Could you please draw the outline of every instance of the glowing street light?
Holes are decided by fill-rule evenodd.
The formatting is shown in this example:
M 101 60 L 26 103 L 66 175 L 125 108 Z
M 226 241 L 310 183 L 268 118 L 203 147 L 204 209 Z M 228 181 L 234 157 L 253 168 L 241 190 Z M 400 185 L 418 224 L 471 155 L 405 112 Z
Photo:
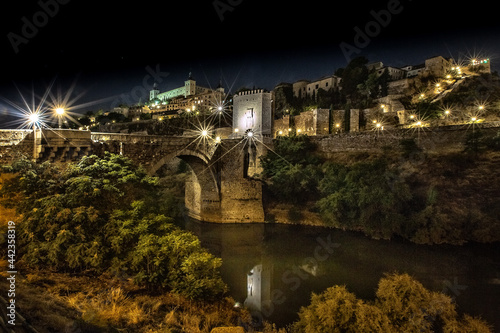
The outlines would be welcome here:
M 62 127 L 62 118 L 65 112 L 64 108 L 58 107 L 55 111 L 58 117 L 58 128 L 61 129 Z
M 39 115 L 37 113 L 33 113 L 29 115 L 29 121 L 33 126 L 33 128 L 36 128 L 36 124 L 37 124 L 39 120 Z
M 202 130 L 201 134 L 202 134 L 203 137 L 206 137 L 208 135 L 208 131 L 206 130 Z

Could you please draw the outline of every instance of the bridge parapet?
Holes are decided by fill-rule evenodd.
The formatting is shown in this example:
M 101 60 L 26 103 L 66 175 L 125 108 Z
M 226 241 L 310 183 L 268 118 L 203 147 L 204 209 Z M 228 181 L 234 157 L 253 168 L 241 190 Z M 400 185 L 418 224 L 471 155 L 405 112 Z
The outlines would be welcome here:
M 32 130 L 31 129 L 27 129 L 9 130 L 2 129 L 1 131 L 0 129 L 0 146 L 11 146 L 19 144 L 28 134 L 32 132 Z
M 150 143 L 167 141 L 166 137 L 162 136 L 142 134 L 135 134 L 117 133 L 95 132 L 91 132 L 91 140 L 95 142 L 117 141 L 127 143 Z

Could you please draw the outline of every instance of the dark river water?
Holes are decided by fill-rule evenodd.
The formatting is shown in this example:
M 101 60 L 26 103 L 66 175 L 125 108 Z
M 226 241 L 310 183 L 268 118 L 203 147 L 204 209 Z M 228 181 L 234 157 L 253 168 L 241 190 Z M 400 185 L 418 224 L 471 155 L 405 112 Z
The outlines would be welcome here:
M 251 309 L 254 315 L 282 326 L 295 321 L 300 307 L 309 305 L 311 292 L 319 293 L 333 285 L 344 285 L 360 299 L 374 299 L 378 282 L 385 272 L 409 273 L 429 289 L 443 292 L 457 301 L 458 311 L 480 316 L 495 326 L 495 331 L 500 332 L 500 244 L 453 246 L 421 246 L 402 241 L 383 241 L 370 239 L 361 234 L 325 228 L 270 224 L 215 224 L 192 221 L 187 223 L 186 228 L 200 237 L 202 244 L 215 255 L 223 258 L 222 277 L 230 288 L 230 295 L 237 301 Z

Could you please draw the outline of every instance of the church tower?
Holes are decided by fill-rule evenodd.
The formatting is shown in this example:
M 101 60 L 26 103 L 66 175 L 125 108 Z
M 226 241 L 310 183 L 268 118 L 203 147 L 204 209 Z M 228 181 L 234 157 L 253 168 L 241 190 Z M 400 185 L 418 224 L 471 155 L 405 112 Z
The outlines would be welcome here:
M 161 92 L 158 89 L 157 84 L 155 81 L 153 88 L 150 92 L 150 100 L 152 100 L 156 99 L 158 95 Z
M 190 71 L 188 79 L 185 82 L 185 88 L 184 97 L 186 97 L 190 95 L 195 95 L 196 93 L 196 81 L 193 79 L 192 74 Z

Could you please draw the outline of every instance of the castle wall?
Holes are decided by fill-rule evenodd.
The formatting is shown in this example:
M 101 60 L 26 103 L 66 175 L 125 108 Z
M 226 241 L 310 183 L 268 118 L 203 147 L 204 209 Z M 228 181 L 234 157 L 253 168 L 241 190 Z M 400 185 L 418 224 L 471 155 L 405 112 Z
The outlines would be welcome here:
M 386 148 L 398 150 L 401 139 L 408 139 L 413 138 L 424 151 L 442 153 L 463 151 L 465 147 L 464 145 L 467 135 L 471 133 L 472 129 L 468 130 L 454 126 L 449 126 L 429 129 L 424 127 L 418 131 L 416 129 L 400 130 L 369 131 L 353 133 L 341 133 L 337 135 L 311 137 L 311 139 L 317 146 L 317 152 L 327 158 L 334 158 L 336 152 L 379 152 Z M 498 126 L 489 128 L 482 128 L 481 131 L 485 136 L 493 136 L 497 134 L 499 130 Z
M 295 126 L 297 134 L 316 135 L 325 135 L 329 134 L 329 109 L 316 109 L 303 112 L 299 115 L 294 117 Z
M 287 115 L 280 119 L 275 119 L 274 122 L 274 128 L 273 133 L 274 131 L 274 137 L 281 136 L 288 136 L 290 132 L 291 128 L 290 121 L 290 116 Z

